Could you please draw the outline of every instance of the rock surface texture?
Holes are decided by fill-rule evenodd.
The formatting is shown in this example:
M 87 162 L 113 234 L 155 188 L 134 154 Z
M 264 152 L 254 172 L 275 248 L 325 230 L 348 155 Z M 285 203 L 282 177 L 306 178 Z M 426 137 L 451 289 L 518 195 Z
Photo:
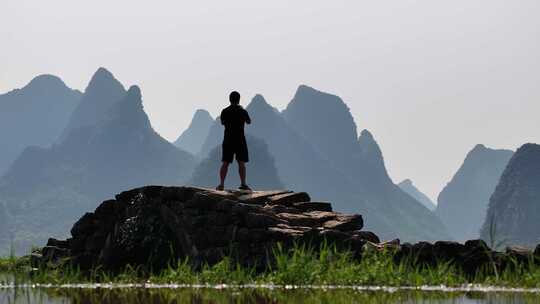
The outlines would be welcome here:
M 357 214 L 350 215 L 334 212 L 329 202 L 311 202 L 308 194 L 303 192 L 297 193 L 286 191 L 257 191 L 253 192 L 208 190 L 203 188 L 147 186 L 121 193 L 113 200 L 104 201 L 93 213 L 87 213 L 77 221 L 71 230 L 72 237 L 64 241 L 50 239 L 46 247 L 33 255 L 36 263 L 53 265 L 67 260 L 84 269 L 99 265 L 109 269 L 117 269 L 128 264 L 150 266 L 156 269 L 166 266 L 169 261 L 188 257 L 195 264 L 219 262 L 224 256 L 232 256 L 244 265 L 264 266 L 274 245 L 279 242 L 286 246 L 304 242 L 316 245 L 324 239 L 355 249 L 358 253 L 367 240 L 378 242 L 378 238 L 372 233 L 359 230 L 364 226 L 362 216 Z

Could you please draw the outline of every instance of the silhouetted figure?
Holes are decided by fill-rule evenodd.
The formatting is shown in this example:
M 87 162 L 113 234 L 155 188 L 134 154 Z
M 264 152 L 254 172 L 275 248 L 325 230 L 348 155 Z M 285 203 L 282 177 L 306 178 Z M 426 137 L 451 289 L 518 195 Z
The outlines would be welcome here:
M 220 169 L 220 184 L 215 188 L 218 190 L 223 190 L 229 164 L 232 162 L 235 155 L 238 163 L 239 170 L 239 174 L 241 182 L 239 189 L 244 190 L 251 190 L 246 181 L 246 170 L 245 163 L 249 161 L 248 149 L 244 133 L 244 125 L 252 123 L 248 113 L 243 107 L 239 105 L 240 99 L 240 94 L 234 91 L 230 93 L 229 98 L 231 105 L 224 109 L 222 111 L 220 116 L 222 125 L 224 125 L 224 137 L 222 145 L 222 165 Z

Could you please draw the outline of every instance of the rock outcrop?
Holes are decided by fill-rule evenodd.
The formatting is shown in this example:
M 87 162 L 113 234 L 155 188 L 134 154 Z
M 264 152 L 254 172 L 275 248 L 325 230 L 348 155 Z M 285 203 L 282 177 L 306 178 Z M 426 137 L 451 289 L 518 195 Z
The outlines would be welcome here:
M 188 257 L 195 265 L 219 262 L 224 256 L 232 256 L 244 265 L 264 267 L 274 245 L 279 242 L 290 247 L 294 242 L 316 245 L 324 239 L 359 251 L 366 241 L 379 242 L 373 233 L 362 231 L 363 223 L 362 215 L 333 212 L 329 202 L 311 202 L 308 193 L 284 191 L 257 191 L 253 192 L 231 191 L 216 191 L 202 188 L 149 186 L 120 193 L 115 199 L 105 201 L 91 213 L 87 213 L 77 221 L 71 230 L 72 237 L 64 241 L 50 239 L 40 254 L 34 253 L 34 261 L 42 265 L 53 265 L 67 260 L 83 269 L 99 265 L 107 269 L 117 269 L 126 265 L 142 265 L 156 269 L 166 266 L 168 262 Z
M 418 266 L 435 266 L 440 263 L 447 263 L 460 269 L 467 275 L 473 277 L 480 271 L 491 273 L 496 270 L 500 272 L 508 267 L 511 268 L 519 264 L 525 267 L 530 266 L 532 261 L 535 265 L 540 265 L 540 245 L 538 245 L 534 251 L 521 247 L 507 247 L 504 252 L 493 251 L 482 239 L 467 240 L 463 243 L 451 241 L 421 242 L 414 244 L 407 243 L 397 246 L 393 244 L 380 246 L 381 247 L 394 248 L 395 252 L 395 260 L 399 262 L 403 260 Z
M 476 145 L 467 155 L 462 165 L 450 181 L 441 192 L 438 197 L 438 202 L 436 213 L 441 219 L 448 229 L 450 233 L 456 240 L 461 241 L 479 238 L 480 234 L 480 229 L 485 219 L 489 198 L 493 193 L 501 175 L 508 162 L 512 156 L 513 152 L 509 150 L 495 149 L 488 148 L 483 145 Z
M 358 214 L 346 214 L 334 212 L 330 203 L 310 201 L 309 195 L 303 192 L 277 191 L 220 191 L 191 187 L 146 186 L 118 194 L 114 199 L 105 201 L 93 212 L 84 214 L 71 228 L 72 237 L 66 240 L 49 239 L 46 246 L 32 254 L 31 261 L 35 267 L 61 267 L 67 264 L 86 270 L 96 267 L 106 270 L 120 270 L 128 264 L 145 270 L 158 271 L 174 262 L 188 258 L 194 268 L 198 268 L 204 264 L 212 265 L 227 257 L 243 266 L 252 267 L 258 271 L 265 271 L 273 260 L 273 251 L 278 243 L 285 250 L 293 249 L 295 245 L 306 245 L 316 250 L 324 244 L 334 245 L 341 250 L 350 250 L 355 259 L 361 259 L 367 254 L 379 251 L 392 251 L 396 262 L 405 262 L 420 266 L 433 266 L 439 263 L 451 263 L 473 277 L 479 269 L 490 271 L 496 268 L 500 270 L 517 262 L 528 266 L 529 261 L 540 262 L 540 245 L 534 252 L 523 248 L 509 247 L 504 253 L 492 251 L 483 240 L 472 240 L 462 243 L 448 241 L 409 243 L 400 244 L 399 239 L 381 243 L 376 234 L 363 230 L 363 217 Z
M 497 244 L 502 242 L 506 245 L 511 244 L 531 247 L 540 242 L 540 144 L 525 144 L 516 151 L 506 167 L 494 192 L 489 201 L 489 206 L 481 232 L 481 237 L 489 243 Z
M 419 202 L 432 212 L 436 209 L 436 206 L 431 199 L 417 188 L 410 179 L 406 179 L 401 182 L 398 185 L 404 192 L 408 194 Z

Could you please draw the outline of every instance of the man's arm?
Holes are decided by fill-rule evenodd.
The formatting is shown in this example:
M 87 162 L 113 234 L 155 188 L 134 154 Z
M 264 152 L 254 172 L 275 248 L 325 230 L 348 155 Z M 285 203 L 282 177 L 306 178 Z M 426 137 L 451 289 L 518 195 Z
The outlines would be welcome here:
M 224 111 L 222 111 L 220 116 L 221 124 L 224 125 L 225 125 Z
M 245 110 L 244 109 L 245 114 L 246 118 L 245 116 L 245 121 L 247 124 L 251 124 L 251 119 L 248 112 Z

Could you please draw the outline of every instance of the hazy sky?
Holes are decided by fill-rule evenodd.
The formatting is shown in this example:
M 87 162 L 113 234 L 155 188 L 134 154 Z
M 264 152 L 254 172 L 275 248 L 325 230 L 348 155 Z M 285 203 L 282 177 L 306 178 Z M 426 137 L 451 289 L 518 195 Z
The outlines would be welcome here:
M 271 104 L 283 110 L 300 83 L 341 96 L 350 107 L 359 129 L 370 129 L 381 146 L 389 171 L 395 182 L 410 177 L 419 188 L 434 199 L 461 164 L 466 153 L 478 142 L 491 147 L 514 149 L 526 142 L 540 142 L 540 0 L 391 1 L 280 1 L 147 1 L 1 0 L 0 5 L 0 92 L 23 86 L 36 75 L 46 73 L 59 75 L 69 86 L 83 90 L 95 70 L 101 66 L 108 68 L 126 85 L 137 84 L 142 88 L 145 107 L 155 129 L 168 139 L 174 140 L 186 126 L 197 108 L 206 108 L 215 116 L 227 102 L 227 94 L 232 89 L 240 90 L 246 104 L 255 93 L 262 93 Z

